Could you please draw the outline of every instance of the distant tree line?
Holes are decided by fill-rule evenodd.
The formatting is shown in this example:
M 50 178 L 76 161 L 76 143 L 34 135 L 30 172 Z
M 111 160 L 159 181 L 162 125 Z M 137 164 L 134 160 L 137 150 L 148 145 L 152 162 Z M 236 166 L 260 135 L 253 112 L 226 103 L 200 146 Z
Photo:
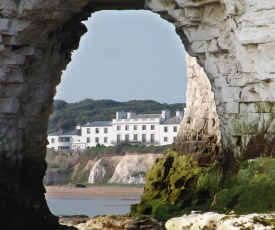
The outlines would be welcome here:
M 97 121 L 106 121 L 114 119 L 116 111 L 133 111 L 139 114 L 143 113 L 152 114 L 159 114 L 161 111 L 166 109 L 171 111 L 171 116 L 174 116 L 176 110 L 181 110 L 185 107 L 185 103 L 180 103 L 170 104 L 164 103 L 162 104 L 152 100 L 134 100 L 126 102 L 119 102 L 111 100 L 102 100 L 84 99 L 79 102 L 73 103 L 68 103 L 63 100 L 54 100 L 54 111 L 49 120 L 48 129 L 48 133 L 54 132 L 60 129 L 66 129 L 73 130 L 77 124 L 83 125 L 89 123 Z

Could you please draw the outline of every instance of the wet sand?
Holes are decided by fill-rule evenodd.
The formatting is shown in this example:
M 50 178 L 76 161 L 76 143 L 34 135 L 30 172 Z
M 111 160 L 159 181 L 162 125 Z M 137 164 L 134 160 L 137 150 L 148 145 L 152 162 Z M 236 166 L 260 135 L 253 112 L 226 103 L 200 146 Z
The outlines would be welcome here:
M 137 187 L 111 185 L 93 186 L 95 185 L 85 188 L 77 188 L 66 186 L 45 186 L 46 192 L 45 196 L 47 197 L 45 198 L 64 197 L 70 197 L 68 196 L 77 197 L 139 197 L 141 196 L 143 192 L 143 186 Z

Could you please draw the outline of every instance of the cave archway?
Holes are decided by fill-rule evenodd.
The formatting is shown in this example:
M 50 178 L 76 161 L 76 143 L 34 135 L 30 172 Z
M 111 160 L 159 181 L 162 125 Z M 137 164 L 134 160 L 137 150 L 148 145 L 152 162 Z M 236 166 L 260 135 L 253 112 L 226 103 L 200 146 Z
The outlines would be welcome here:
M 0 22 L 0 50 L 1 64 L 0 69 L 1 91 L 0 103 L 1 107 L 0 156 L 0 182 L 1 186 L 0 201 L 1 218 L 0 226 L 5 229 L 60 229 L 65 228 L 58 225 L 56 218 L 50 214 L 44 198 L 44 189 L 42 181 L 46 168 L 45 157 L 47 140 L 46 135 L 48 118 L 51 111 L 56 86 L 60 81 L 61 71 L 65 69 L 70 60 L 72 50 L 77 49 L 80 38 L 86 30 L 81 21 L 86 19 L 93 11 L 105 9 L 142 9 L 147 8 L 156 12 L 175 25 L 188 53 L 196 58 L 198 62 L 204 69 L 211 83 L 219 116 L 223 153 L 226 156 L 230 155 L 237 160 L 249 159 L 259 156 L 275 156 L 274 137 L 275 128 L 274 115 L 275 106 L 274 81 L 274 66 L 271 62 L 274 58 L 274 38 L 270 35 L 273 27 L 265 20 L 256 20 L 262 16 L 256 12 L 260 10 L 268 11 L 272 9 L 273 5 L 263 5 L 259 3 L 211 0 L 195 1 L 152 0 L 147 2 L 136 0 L 127 1 L 97 0 L 66 1 L 60 0 L 54 2 L 34 0 L 31 4 L 27 1 L 1 1 L 0 6 L 1 17 Z M 184 151 L 180 143 L 187 137 L 179 135 L 179 142 L 174 148 L 180 151 Z

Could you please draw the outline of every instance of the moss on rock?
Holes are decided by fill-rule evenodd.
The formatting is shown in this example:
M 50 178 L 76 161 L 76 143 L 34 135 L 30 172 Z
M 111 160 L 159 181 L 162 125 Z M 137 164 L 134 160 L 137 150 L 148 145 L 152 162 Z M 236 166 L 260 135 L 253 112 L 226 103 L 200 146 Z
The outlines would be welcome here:
M 168 150 L 163 158 L 157 160 L 151 170 L 147 171 L 146 178 L 147 182 L 141 200 L 136 209 L 137 212 L 143 214 L 152 216 L 159 219 L 167 219 L 185 213 L 189 211 L 198 209 L 203 210 L 208 210 L 211 205 L 212 199 L 214 195 L 220 187 L 220 183 L 222 178 L 222 170 L 217 164 L 206 168 L 198 166 L 197 162 L 193 160 L 191 156 L 183 156 L 172 150 Z
M 217 211 L 221 212 L 225 212 L 231 210 L 238 214 L 246 214 L 256 212 L 269 212 L 275 210 L 275 196 L 274 192 L 275 184 L 275 158 L 257 158 L 242 163 L 239 171 L 233 179 L 233 186 L 222 190 L 217 193 L 212 208 Z
M 163 220 L 188 213 L 193 210 L 210 211 L 210 210 L 224 213 L 233 210 L 238 214 L 245 214 L 257 212 L 267 212 L 275 210 L 275 197 L 274 193 L 275 181 L 275 158 L 257 158 L 252 160 L 248 160 L 235 165 L 239 169 L 234 175 L 224 174 L 221 164 L 217 163 L 207 167 L 199 167 L 196 161 L 192 160 L 191 156 L 183 156 L 172 150 L 168 150 L 163 158 L 157 160 L 150 171 L 147 172 L 146 177 L 147 182 L 140 203 L 136 206 L 135 211 L 141 214 L 150 215 L 155 218 Z

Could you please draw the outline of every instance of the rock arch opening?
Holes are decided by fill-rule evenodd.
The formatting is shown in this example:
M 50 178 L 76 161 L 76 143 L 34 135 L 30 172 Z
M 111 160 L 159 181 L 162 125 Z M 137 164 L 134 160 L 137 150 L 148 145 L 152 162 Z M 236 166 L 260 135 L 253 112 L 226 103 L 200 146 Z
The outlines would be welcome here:
M 186 154 L 193 154 L 195 159 L 201 162 L 202 165 L 211 164 L 216 158 L 220 148 L 220 135 L 218 127 L 218 120 L 214 98 L 209 80 L 200 66 L 196 63 L 196 59 L 188 56 L 187 60 L 188 64 L 189 85 L 188 92 L 189 103 L 186 109 L 186 113 L 185 120 L 182 125 L 182 131 L 178 139 L 173 148 Z M 155 94 L 151 87 L 153 85 L 161 87 L 159 83 L 162 79 L 166 79 L 167 83 L 162 91 L 162 95 L 170 94 L 175 92 L 176 87 L 174 82 L 180 82 L 174 78 L 170 65 L 165 58 L 172 58 L 175 63 L 176 56 L 169 56 L 169 52 L 185 52 L 181 47 L 176 47 L 176 51 L 164 35 L 161 36 L 158 30 L 154 30 L 159 34 L 152 39 L 148 36 L 149 31 L 144 32 L 145 42 L 152 43 L 162 39 L 169 43 L 169 49 L 166 47 L 168 44 L 162 43 L 156 48 L 165 50 L 164 56 L 160 58 L 161 53 L 155 57 L 150 53 L 155 53 L 154 48 L 146 47 L 147 51 L 144 51 L 145 55 L 143 57 L 145 60 L 144 64 L 141 64 L 143 60 L 133 58 L 137 61 L 132 65 L 123 61 L 119 63 L 112 59 L 117 70 L 117 66 L 123 64 L 118 72 L 112 70 L 108 70 L 109 75 L 115 75 L 108 78 L 97 69 L 98 64 L 92 65 L 91 69 L 86 71 L 86 80 L 80 80 L 82 76 L 76 77 L 80 74 L 76 71 L 68 77 L 77 80 L 71 89 L 67 89 L 70 95 L 74 93 L 73 91 L 78 92 L 75 88 L 78 81 L 89 85 L 88 81 L 88 77 L 95 75 L 93 80 L 96 85 L 95 81 L 100 82 L 100 77 L 104 82 L 104 91 L 106 90 L 105 86 L 106 82 L 105 78 L 119 81 L 120 75 L 124 74 L 125 68 L 128 68 L 128 75 L 135 75 L 135 79 L 139 81 L 135 83 L 135 87 L 138 88 L 138 82 L 142 83 L 139 91 L 133 99 L 140 96 L 140 93 L 146 93 L 144 84 L 148 84 L 151 91 Z M 132 56 L 138 56 L 141 54 L 136 54 L 127 46 L 126 41 L 135 39 L 131 35 L 128 26 L 126 32 L 123 36 L 127 38 L 123 43 L 127 48 L 121 52 L 130 52 Z M 121 82 L 118 84 L 125 85 L 122 91 L 125 98 L 127 93 L 125 86 L 130 88 L 129 94 L 133 94 L 135 90 L 131 86 Z M 124 20 L 129 20 L 123 27 L 131 25 L 131 21 L 126 17 L 133 16 L 134 12 L 130 11 L 124 14 Z M 102 62 L 105 70 L 109 68 L 108 64 L 101 60 L 99 61 L 94 59 L 100 59 L 99 54 L 94 57 L 91 62 Z M 149 25 L 151 18 L 147 15 L 153 13 L 147 12 L 139 12 Z M 83 59 L 79 54 L 77 57 L 79 62 L 75 65 L 75 69 L 83 68 L 80 63 Z M 139 41 L 131 41 L 130 46 L 139 46 L 144 48 L 144 44 L 137 44 Z M 85 62 L 94 50 L 89 50 L 86 42 L 86 46 L 87 54 Z M 155 78 L 149 75 L 158 75 L 154 83 L 150 82 L 148 78 Z M 105 35 L 108 39 L 105 41 L 107 48 L 115 43 L 108 44 L 109 37 Z M 111 93 L 116 96 L 117 91 L 120 91 L 121 85 L 116 90 Z M 138 26 L 142 26 L 142 23 L 134 25 L 135 31 Z M 132 79 L 132 76 L 123 76 L 127 80 Z M 115 89 L 115 82 L 113 82 L 110 87 Z M 137 67 L 143 69 L 142 73 L 138 71 Z M 177 40 L 178 46 L 182 46 L 181 42 Z M 115 13 L 106 12 L 114 17 Z M 180 76 L 187 70 L 182 69 Z M 93 41 L 96 38 L 90 37 L 89 40 Z M 168 31 L 161 31 L 162 34 L 168 33 Z M 162 65 L 158 59 L 163 59 Z M 179 89 L 185 91 L 184 86 Z M 113 30 L 112 35 L 117 36 Z M 183 57 L 178 58 L 183 62 Z M 97 44 L 98 48 L 103 44 Z M 125 67 L 125 65 L 131 65 L 131 67 Z M 169 92 L 169 84 L 172 87 Z M 89 95 L 93 95 L 92 89 Z M 111 19 L 115 22 L 115 17 Z M 142 35 L 142 30 L 138 32 Z M 89 87 L 93 87 L 91 82 Z M 139 36 L 139 34 L 135 34 L 134 36 Z M 92 15 L 91 20 L 93 19 L 94 15 Z M 80 84 L 81 92 L 83 91 Z M 128 59 L 132 59 L 129 55 Z M 153 71 L 149 69 L 153 67 Z M 157 69 L 161 69 L 160 73 Z M 106 91 L 101 95 L 105 95 Z M 97 85 L 94 89 L 98 88 Z M 123 13 L 117 12 L 119 14 Z
M 1 16 L 0 31 L 1 68 L 0 72 L 1 86 L 1 134 L 0 182 L 1 186 L 1 217 L 0 225 L 5 229 L 16 229 L 20 228 L 33 229 L 61 229 L 65 227 L 58 226 L 55 216 L 51 216 L 44 199 L 42 181 L 46 167 L 45 161 L 47 122 L 51 109 L 56 86 L 60 80 L 61 72 L 70 61 L 71 51 L 77 48 L 80 38 L 86 30 L 81 21 L 86 19 L 93 11 L 104 9 L 144 9 L 144 2 L 137 0 L 128 1 L 122 0 L 113 2 L 108 0 L 56 1 L 52 4 L 47 1 L 32 1 L 32 4 L 24 1 L 0 1 Z M 261 20 L 263 11 L 273 16 L 274 4 L 251 1 L 224 1 L 214 0 L 192 1 L 179 0 L 173 1 L 152 0 L 147 2 L 145 7 L 160 14 L 166 19 L 174 23 L 178 32 L 185 44 L 187 52 L 197 58 L 199 64 L 203 66 L 212 86 L 219 116 L 223 153 L 225 160 L 229 154 L 234 161 L 249 159 L 259 156 L 269 156 L 274 157 L 274 107 L 274 66 L 271 62 L 274 58 L 274 38 L 269 35 L 274 33 L 270 17 L 266 16 L 267 20 Z
M 167 102 L 173 102 L 185 101 L 186 81 L 185 51 L 180 39 L 175 32 L 175 28 L 169 23 L 162 19 L 158 15 L 148 11 L 103 11 L 98 13 L 93 13 L 86 24 L 88 31 L 82 38 L 78 50 L 72 56 L 72 61 L 63 75 L 60 85 L 57 89 L 57 99 L 69 98 L 69 100 L 77 101 L 76 97 L 82 99 L 86 98 L 111 99 L 121 101 L 143 99 L 153 99 L 162 103 Z M 94 146 L 95 137 L 91 134 L 86 147 Z M 164 142 L 160 138 L 156 131 L 154 135 L 155 142 Z M 86 120 L 82 119 L 80 124 L 85 126 L 87 122 L 93 122 L 88 117 Z M 131 126 L 129 136 L 130 140 L 133 140 L 133 133 Z M 99 144 L 104 144 L 102 135 L 99 139 Z M 147 140 L 151 139 L 152 130 L 149 136 L 147 133 Z M 82 130 L 84 138 L 87 131 Z M 66 129 L 67 127 L 58 126 L 58 128 Z M 57 179 L 54 173 L 51 177 Z M 138 135 L 138 139 L 141 140 L 141 135 Z M 71 82 L 66 84 L 66 79 Z M 76 54 L 82 50 L 82 54 Z M 68 69 L 71 73 L 65 73 Z M 124 140 L 124 134 L 120 136 Z M 76 182 L 70 182 L 73 186 Z M 64 91 L 58 94 L 59 90 Z M 102 92 L 98 92 L 100 87 Z M 177 85 L 173 84 L 177 81 Z M 182 109 L 181 105 L 178 109 Z M 115 119 L 115 112 L 113 116 Z
M 23 1 L 19 3 L 11 2 L 7 5 L 1 5 L 3 15 L 1 31 L 3 64 L 1 70 L 2 84 L 4 91 L 1 101 L 3 117 L 3 137 L 1 141 L 1 189 L 1 200 L 5 201 L 1 205 L 3 220 L 0 225 L 7 229 L 25 228 L 32 229 L 66 228 L 58 225 L 57 218 L 51 215 L 45 201 L 42 180 L 46 169 L 45 158 L 47 141 L 46 137 L 48 117 L 51 111 L 55 89 L 61 78 L 61 72 L 71 60 L 71 52 L 78 47 L 80 38 L 86 31 L 85 27 L 80 23 L 92 12 L 98 9 L 132 9 L 142 8 L 139 1 L 128 3 L 119 0 L 118 5 L 101 2 L 86 5 L 82 2 L 72 2 L 64 4 L 60 1 L 52 5 L 44 3 L 30 5 Z
M 133 11 L 105 11 L 94 12 L 88 20 L 84 22 L 87 27 L 88 31 L 82 38 L 78 49 L 72 53 L 72 61 L 62 75 L 62 82 L 58 85 L 57 90 L 56 99 L 66 100 L 68 102 L 76 102 L 86 98 L 99 99 L 110 99 L 118 101 L 134 100 L 138 99 L 147 100 L 155 100 L 161 103 L 168 103 L 185 102 L 186 81 L 185 52 L 180 39 L 175 33 L 175 29 L 173 25 L 165 20 L 161 19 L 158 14 L 143 10 Z M 178 82 L 176 86 L 173 82 Z

